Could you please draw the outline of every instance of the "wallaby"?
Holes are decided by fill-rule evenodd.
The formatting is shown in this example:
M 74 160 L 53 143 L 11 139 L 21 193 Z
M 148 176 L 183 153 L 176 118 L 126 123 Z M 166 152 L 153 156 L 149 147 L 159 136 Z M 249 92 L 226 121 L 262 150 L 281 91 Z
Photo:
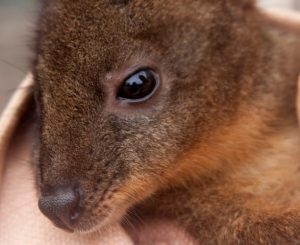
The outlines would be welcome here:
M 44 1 L 38 25 L 34 69 L 38 135 L 34 154 L 37 185 L 40 194 L 39 207 L 57 226 L 74 232 L 90 232 L 122 219 L 126 213 L 138 211 L 141 217 L 163 217 L 174 221 L 190 234 L 200 244 L 300 244 L 300 134 L 297 121 L 296 104 L 297 77 L 300 70 L 300 28 L 281 24 L 262 12 L 252 0 L 129 0 L 125 1 L 101 0 L 54 0 Z

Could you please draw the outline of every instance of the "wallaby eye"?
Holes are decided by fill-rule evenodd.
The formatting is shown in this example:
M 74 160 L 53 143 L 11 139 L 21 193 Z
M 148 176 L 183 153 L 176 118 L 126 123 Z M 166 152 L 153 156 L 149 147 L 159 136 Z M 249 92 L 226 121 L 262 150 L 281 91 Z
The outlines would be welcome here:
M 142 102 L 150 98 L 156 91 L 159 86 L 159 82 L 158 75 L 153 71 L 150 69 L 143 69 L 131 75 L 125 79 L 122 85 L 119 90 L 117 95 L 118 99 L 123 100 L 125 100 L 132 103 L 141 102 Z

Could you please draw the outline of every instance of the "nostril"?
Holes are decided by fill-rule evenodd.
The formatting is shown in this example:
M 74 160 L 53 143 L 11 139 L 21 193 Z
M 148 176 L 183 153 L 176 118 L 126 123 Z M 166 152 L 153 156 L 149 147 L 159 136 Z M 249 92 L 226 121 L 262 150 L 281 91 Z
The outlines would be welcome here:
M 81 204 L 82 202 L 82 192 L 80 188 L 79 187 L 75 187 L 77 188 L 74 188 L 74 198 L 73 205 L 70 210 L 69 216 L 71 224 L 72 223 L 76 223 L 76 222 L 80 217 L 83 210 L 83 208 Z
M 82 190 L 78 187 L 55 187 L 51 192 L 46 195 L 41 197 L 39 201 L 39 207 L 42 213 L 48 217 L 54 223 L 58 226 L 66 229 L 72 227 L 79 219 L 83 211 L 82 198 Z

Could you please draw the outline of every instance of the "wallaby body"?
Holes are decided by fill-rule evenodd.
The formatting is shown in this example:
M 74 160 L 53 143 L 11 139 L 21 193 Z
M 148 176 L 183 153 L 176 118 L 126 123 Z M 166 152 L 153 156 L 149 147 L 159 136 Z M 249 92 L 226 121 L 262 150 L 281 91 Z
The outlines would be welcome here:
M 88 231 L 119 219 L 130 209 L 143 211 L 141 215 L 153 214 L 173 220 L 187 230 L 198 242 L 206 244 L 300 244 L 299 170 L 300 162 L 300 140 L 295 103 L 297 78 L 300 66 L 300 42 L 298 29 L 277 23 L 260 12 L 252 1 L 217 0 L 161 1 L 78 1 L 56 0 L 45 3 L 39 26 L 35 66 L 36 92 L 39 120 L 39 139 L 37 145 L 37 183 L 42 196 L 40 204 L 42 211 L 59 226 L 77 231 Z M 145 101 L 136 103 L 119 101 L 117 92 L 127 76 L 148 66 L 160 79 L 160 87 Z M 59 221 L 55 218 L 59 212 L 49 214 L 49 204 L 58 205 L 55 198 L 63 187 L 76 186 L 76 200 L 80 199 L 80 217 L 74 222 L 66 221 L 64 216 Z

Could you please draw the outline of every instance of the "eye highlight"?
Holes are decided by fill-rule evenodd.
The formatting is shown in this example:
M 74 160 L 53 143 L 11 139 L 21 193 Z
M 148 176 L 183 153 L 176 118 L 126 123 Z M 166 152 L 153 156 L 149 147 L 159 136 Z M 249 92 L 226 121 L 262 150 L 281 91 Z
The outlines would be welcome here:
M 132 103 L 142 102 L 147 100 L 154 95 L 154 94 L 159 86 L 159 78 L 157 74 L 152 70 L 147 68 L 138 71 L 126 78 L 123 83 L 118 92 L 117 97 L 120 100 L 126 101 Z

